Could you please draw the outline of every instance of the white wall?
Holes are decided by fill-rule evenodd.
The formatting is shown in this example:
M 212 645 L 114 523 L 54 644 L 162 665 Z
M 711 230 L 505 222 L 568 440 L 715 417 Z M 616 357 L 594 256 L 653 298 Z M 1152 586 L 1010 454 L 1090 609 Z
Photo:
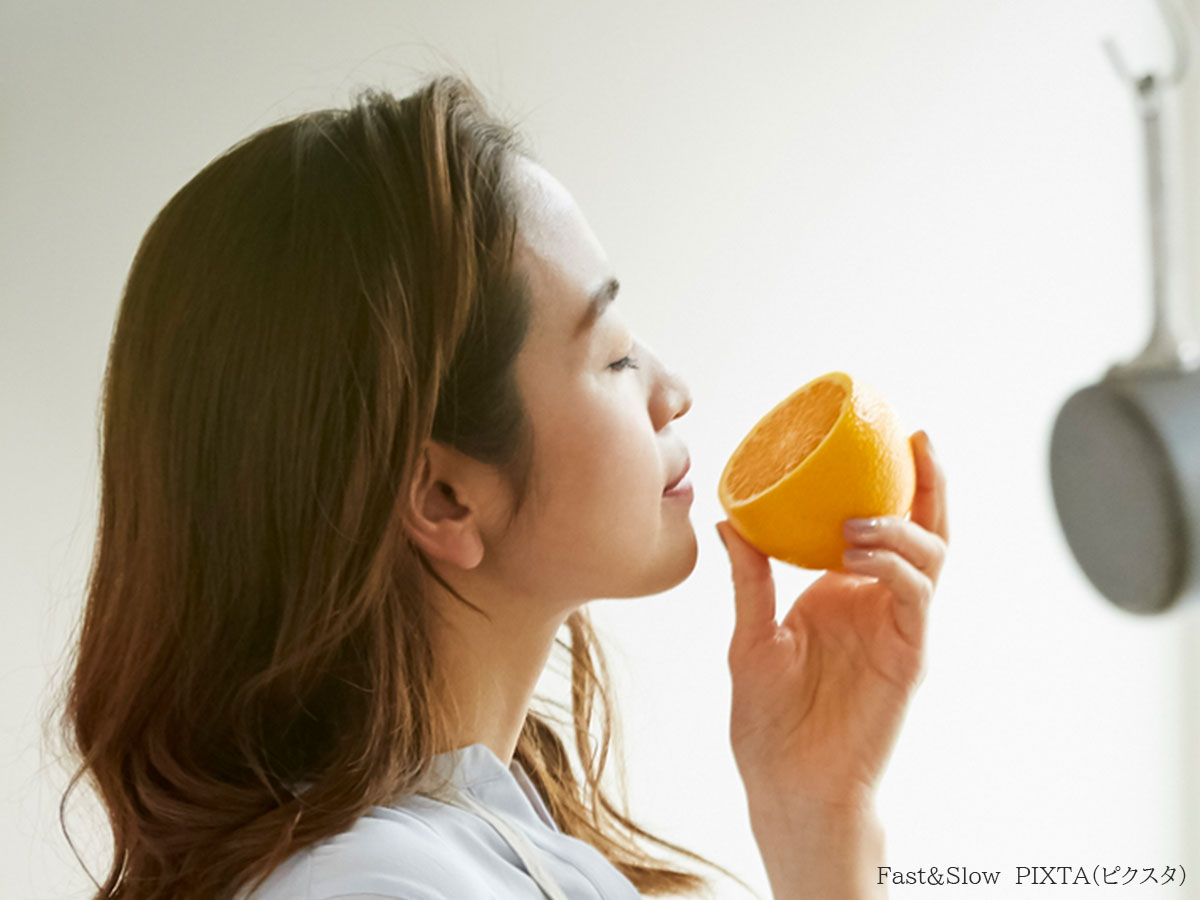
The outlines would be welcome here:
M 87 884 L 56 828 L 62 771 L 37 743 L 50 679 L 79 606 L 96 520 L 98 391 L 118 297 L 135 247 L 158 208 L 209 159 L 252 130 L 302 109 L 345 101 L 354 86 L 375 81 L 402 92 L 446 61 L 461 65 L 526 130 L 545 164 L 572 190 L 622 278 L 622 316 L 690 381 L 696 404 L 679 428 L 691 448 L 701 557 L 691 579 L 663 596 L 596 603 L 593 611 L 612 648 L 627 742 L 632 809 L 651 828 L 734 869 L 767 894 L 726 737 L 729 689 L 725 653 L 734 615 L 727 559 L 715 535 L 715 483 L 726 456 L 760 414 L 805 380 L 838 368 L 874 383 L 897 407 L 909 431 L 927 428 L 949 474 L 952 550 L 933 609 L 930 671 L 913 707 L 880 796 L 891 866 L 1001 869 L 1010 887 L 954 891 L 954 897 L 1037 897 L 1040 889 L 1011 886 L 1017 865 L 1183 866 L 1200 883 L 1195 766 L 1200 709 L 1186 647 L 1198 645 L 1195 611 L 1139 620 L 1107 606 L 1072 563 L 1054 517 L 1047 473 L 1049 427 L 1067 394 L 1142 347 L 1149 325 L 1140 135 L 1130 96 L 1100 51 L 1100 36 L 1115 33 L 1135 64 L 1159 60 L 1165 45 L 1150 0 L 844 0 L 836 4 L 613 0 L 605 4 L 424 2 L 2 2 L 0 24 L 0 575 L 0 894 L 6 898 L 85 897 Z M 781 612 L 813 575 L 776 564 Z M 76 831 L 96 866 L 105 841 L 80 810 Z M 926 896 L 917 886 L 891 896 Z

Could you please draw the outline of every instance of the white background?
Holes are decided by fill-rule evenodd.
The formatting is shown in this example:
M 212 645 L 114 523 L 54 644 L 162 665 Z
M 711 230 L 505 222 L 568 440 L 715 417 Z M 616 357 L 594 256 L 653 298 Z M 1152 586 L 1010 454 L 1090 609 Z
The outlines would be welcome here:
M 1060 896 L 1094 889 L 1012 887 L 1017 865 L 1185 867 L 1200 886 L 1195 671 L 1186 667 L 1200 631 L 1193 609 L 1139 619 L 1108 606 L 1073 563 L 1055 518 L 1047 471 L 1052 418 L 1068 395 L 1140 349 L 1149 332 L 1148 276 L 1140 133 L 1130 93 L 1101 53 L 1100 37 L 1113 33 L 1135 66 L 1162 63 L 1167 45 L 1150 0 L 842 0 L 838 2 L 365 2 L 3 2 L 0 6 L 0 811 L 0 897 L 87 897 L 88 883 L 58 830 L 57 805 L 67 772 L 41 734 L 84 585 L 96 521 L 98 398 L 110 333 L 131 256 L 155 213 L 207 161 L 250 132 L 301 110 L 346 102 L 353 87 L 375 82 L 402 94 L 447 65 L 466 70 L 502 113 L 519 120 L 541 160 L 574 194 L 622 279 L 621 317 L 691 384 L 695 407 L 677 426 L 690 447 L 700 559 L 689 580 L 663 595 L 593 604 L 614 670 L 626 744 L 632 813 L 647 828 L 732 868 L 768 895 L 727 740 L 729 685 L 725 654 L 734 616 L 728 561 L 712 526 L 722 516 L 714 488 L 724 460 L 756 418 L 801 383 L 836 368 L 871 382 L 895 405 L 908 431 L 927 429 L 949 475 L 951 551 L 931 617 L 929 674 L 915 700 L 879 797 L 891 866 L 1002 870 L 1006 888 L 943 890 L 954 897 Z M 77 842 L 97 872 L 103 867 L 104 829 L 82 802 L 71 817 Z M 775 564 L 781 614 L 814 574 Z M 1198 892 L 1130 887 L 1107 892 L 1120 897 L 1200 897 Z M 1181 203 L 1197 191 L 1186 165 L 1176 193 Z M 926 888 L 892 888 L 893 897 L 934 897 Z M 720 878 L 721 897 L 746 895 Z

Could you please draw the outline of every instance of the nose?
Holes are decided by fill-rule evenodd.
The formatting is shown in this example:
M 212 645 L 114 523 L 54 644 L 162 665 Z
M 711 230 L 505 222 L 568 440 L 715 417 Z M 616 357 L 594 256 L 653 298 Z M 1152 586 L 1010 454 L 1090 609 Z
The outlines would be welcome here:
M 673 418 L 679 418 L 686 414 L 692 407 L 692 395 L 690 389 L 681 376 L 675 376 L 675 380 L 677 385 L 678 407 L 678 411 L 674 414 Z
M 656 427 L 660 428 L 686 414 L 692 407 L 692 394 L 687 384 L 679 374 L 663 366 L 663 374 L 655 394 L 656 407 L 655 411 Z

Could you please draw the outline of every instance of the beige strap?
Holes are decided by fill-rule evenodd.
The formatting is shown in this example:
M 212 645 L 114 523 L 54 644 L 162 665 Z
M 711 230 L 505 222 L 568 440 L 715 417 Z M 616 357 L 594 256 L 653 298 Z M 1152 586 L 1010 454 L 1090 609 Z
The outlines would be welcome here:
M 568 900 L 562 890 L 540 863 L 537 852 L 527 839 L 500 816 L 476 801 L 466 791 L 462 791 L 455 797 L 443 797 L 447 802 L 476 814 L 490 823 L 509 844 L 522 861 L 528 873 L 538 885 L 545 896 L 551 900 Z

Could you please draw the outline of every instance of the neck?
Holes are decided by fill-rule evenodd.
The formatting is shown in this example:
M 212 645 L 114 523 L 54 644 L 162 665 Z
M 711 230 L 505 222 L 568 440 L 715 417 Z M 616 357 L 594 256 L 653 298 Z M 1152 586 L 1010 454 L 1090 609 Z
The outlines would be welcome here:
M 536 604 L 511 604 L 486 606 L 490 620 L 450 596 L 442 606 L 443 614 L 434 631 L 435 664 L 438 671 L 437 701 L 450 711 L 451 744 L 438 752 L 446 752 L 478 743 L 486 744 L 505 765 L 511 764 L 532 697 L 552 649 L 557 632 L 570 610 L 547 619 L 516 614 L 520 608 L 536 608 Z

